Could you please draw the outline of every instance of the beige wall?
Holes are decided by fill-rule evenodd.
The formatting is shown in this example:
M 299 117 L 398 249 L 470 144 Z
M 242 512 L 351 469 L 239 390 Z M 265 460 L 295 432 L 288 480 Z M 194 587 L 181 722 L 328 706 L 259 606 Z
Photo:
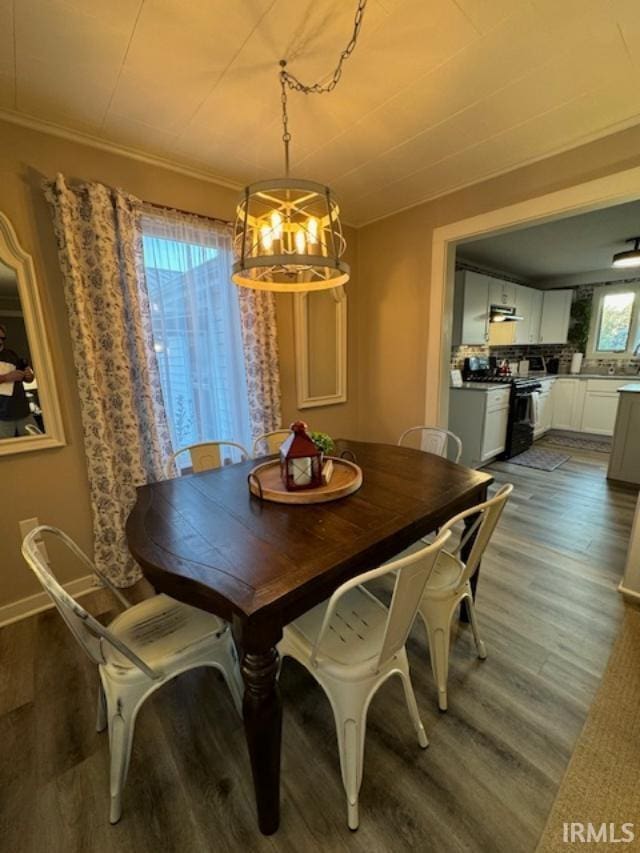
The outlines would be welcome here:
M 369 440 L 395 441 L 404 428 L 424 422 L 426 371 L 426 336 L 433 228 L 635 166 L 640 165 L 640 127 L 636 127 L 452 194 L 372 224 L 358 230 L 358 276 L 360 284 L 360 309 L 356 315 L 359 371 L 358 436 Z
M 359 376 L 357 326 L 356 320 L 359 310 L 358 266 L 357 250 L 358 244 L 357 233 L 354 229 L 344 228 L 347 247 L 344 258 L 351 266 L 351 278 L 346 286 L 348 318 L 347 345 L 347 403 L 302 410 L 297 409 L 295 378 L 295 348 L 293 309 L 293 299 L 289 297 L 278 297 L 278 319 L 281 371 L 283 424 L 288 425 L 294 420 L 301 419 L 308 423 L 311 429 L 326 432 L 336 438 L 357 438 L 357 423 Z
M 91 522 L 82 435 L 71 348 L 50 212 L 41 192 L 41 179 L 62 172 L 70 179 L 93 180 L 119 186 L 143 199 L 207 215 L 230 219 L 233 215 L 237 193 L 223 187 L 128 158 L 9 124 L 0 122 L 0 208 L 12 221 L 22 245 L 33 257 L 44 307 L 57 375 L 67 441 L 65 448 L 0 457 L 0 474 L 5 499 L 0 517 L 0 606 L 40 591 L 19 553 L 19 520 L 36 516 L 43 522 L 62 527 L 86 549 L 91 550 Z M 282 332 L 280 344 L 284 409 L 289 419 L 294 417 L 295 398 L 290 297 L 279 297 L 278 311 Z M 335 412 L 313 419 L 313 426 L 348 435 L 350 419 L 355 423 L 355 406 L 347 404 Z M 59 572 L 62 581 L 78 576 L 78 567 L 68 566 Z

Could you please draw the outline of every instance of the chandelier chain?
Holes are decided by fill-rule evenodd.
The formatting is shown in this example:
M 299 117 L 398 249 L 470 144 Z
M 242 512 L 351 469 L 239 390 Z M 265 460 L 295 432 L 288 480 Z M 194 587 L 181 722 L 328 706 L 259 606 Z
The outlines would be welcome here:
M 308 94 L 320 94 L 332 92 L 337 85 L 342 75 L 344 62 L 351 56 L 357 43 L 365 10 L 368 0 L 358 0 L 357 10 L 355 14 L 353 32 L 350 40 L 345 49 L 341 52 L 339 60 L 329 82 L 325 84 L 318 82 L 310 85 L 302 83 L 297 77 L 286 70 L 286 60 L 281 60 L 280 64 L 281 68 L 280 75 L 283 134 L 282 138 L 285 150 L 285 174 L 289 176 L 289 144 L 291 140 L 291 134 L 288 128 L 287 89 Z

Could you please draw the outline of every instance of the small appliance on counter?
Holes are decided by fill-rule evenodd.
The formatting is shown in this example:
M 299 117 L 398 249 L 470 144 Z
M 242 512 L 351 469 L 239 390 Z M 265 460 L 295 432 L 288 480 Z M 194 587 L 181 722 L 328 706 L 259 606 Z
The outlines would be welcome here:
M 560 358 L 556 357 L 546 359 L 546 370 L 548 374 L 553 374 L 555 375 L 559 373 Z
M 547 371 L 546 365 L 544 357 L 537 355 L 530 355 L 528 359 L 529 363 L 529 375 L 536 375 L 545 374 Z
M 497 362 L 497 358 L 490 356 L 471 356 L 464 359 L 462 374 L 464 381 L 492 381 L 498 373 Z

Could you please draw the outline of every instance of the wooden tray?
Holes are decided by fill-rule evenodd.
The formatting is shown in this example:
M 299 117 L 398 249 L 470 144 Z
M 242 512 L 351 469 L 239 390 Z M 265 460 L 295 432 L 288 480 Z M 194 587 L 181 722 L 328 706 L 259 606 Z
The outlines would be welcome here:
M 324 457 L 332 460 L 334 467 L 332 479 L 328 485 L 323 485 L 313 489 L 306 489 L 295 491 L 287 491 L 281 479 L 279 459 L 266 462 L 253 468 L 248 477 L 250 491 L 254 496 L 270 501 L 289 504 L 315 504 L 327 502 L 339 499 L 354 493 L 362 485 L 362 472 L 359 466 L 352 462 L 345 459 L 333 457 Z

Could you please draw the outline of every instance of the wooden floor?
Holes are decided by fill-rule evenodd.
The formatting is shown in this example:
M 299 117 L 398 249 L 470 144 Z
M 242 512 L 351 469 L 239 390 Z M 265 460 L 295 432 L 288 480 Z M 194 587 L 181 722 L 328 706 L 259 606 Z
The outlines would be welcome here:
M 241 724 L 220 679 L 209 669 L 186 674 L 150 699 L 139 715 L 122 821 L 112 828 L 108 822 L 108 743 L 93 727 L 97 676 L 57 614 L 50 611 L 0 630 L 0 849 L 13 852 L 197 851 L 478 851 L 514 853 L 534 850 L 604 668 L 621 618 L 622 605 L 615 588 L 622 571 L 636 493 L 606 485 L 606 453 L 567 450 L 572 459 L 551 474 L 498 462 L 490 467 L 498 483 L 513 482 L 516 488 L 483 565 L 478 597 L 478 614 L 489 657 L 481 663 L 474 656 L 468 628 L 461 628 L 453 649 L 448 713 L 439 714 L 423 635 L 416 625 L 408 647 L 415 690 L 430 740 L 427 752 L 417 747 L 398 683 L 387 682 L 373 701 L 369 714 L 359 832 L 348 832 L 332 716 L 323 693 L 303 670 L 289 660 L 282 669 L 281 686 L 285 705 L 281 828 L 276 836 L 264 839 L 256 831 L 249 769 Z M 100 609 L 103 592 L 93 602 Z

